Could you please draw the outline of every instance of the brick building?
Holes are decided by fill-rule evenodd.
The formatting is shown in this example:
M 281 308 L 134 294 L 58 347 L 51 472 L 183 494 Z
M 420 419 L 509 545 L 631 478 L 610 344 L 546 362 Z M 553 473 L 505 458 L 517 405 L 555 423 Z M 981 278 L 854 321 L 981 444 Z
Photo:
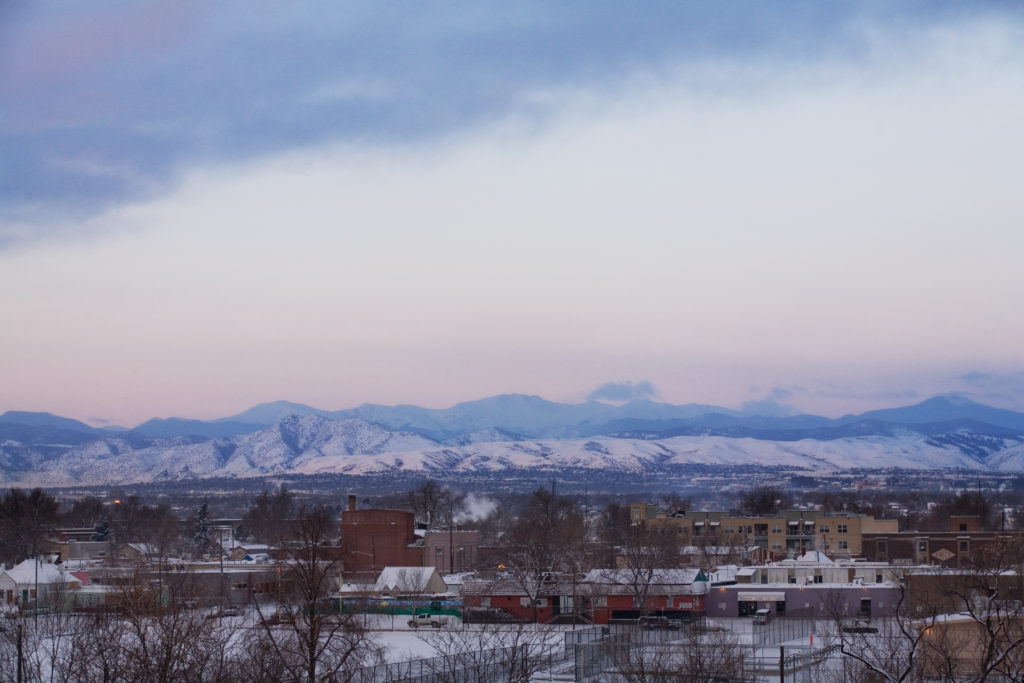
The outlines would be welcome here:
M 352 499 L 348 509 L 342 512 L 341 523 L 341 543 L 343 548 L 344 568 L 346 573 L 379 572 L 388 566 L 424 566 L 424 548 L 422 538 L 417 535 L 413 512 L 382 509 L 356 510 Z
M 721 511 L 682 511 L 666 515 L 651 504 L 635 503 L 630 506 L 630 520 L 635 524 L 667 525 L 679 532 L 681 545 L 708 545 L 736 548 L 738 557 L 743 549 L 757 547 L 765 549 L 773 561 L 798 556 L 810 550 L 822 550 L 832 557 L 842 558 L 860 556 L 863 551 L 863 535 L 871 533 L 898 533 L 898 519 L 877 519 L 863 515 L 827 513 L 815 510 L 785 510 L 772 517 L 756 517 L 740 516 Z

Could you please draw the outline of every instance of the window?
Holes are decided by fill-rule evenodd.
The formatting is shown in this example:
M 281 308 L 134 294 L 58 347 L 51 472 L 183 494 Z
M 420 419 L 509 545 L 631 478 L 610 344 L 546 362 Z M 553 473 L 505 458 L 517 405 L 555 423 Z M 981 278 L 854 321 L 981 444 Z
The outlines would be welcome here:
M 880 573 L 876 573 L 875 578 L 875 582 L 878 583 L 882 583 L 883 581 L 883 575 Z
M 967 524 L 965 523 L 960 523 L 959 526 L 959 531 L 967 532 Z
M 815 584 L 819 584 L 823 583 L 823 576 L 819 574 L 814 576 L 814 582 Z
M 848 548 L 848 541 L 844 540 L 840 540 L 836 543 L 838 543 L 838 548 L 843 550 L 847 550 Z
M 725 527 L 725 532 L 731 534 L 735 532 L 734 527 L 730 526 L 729 527 Z
M 965 540 L 961 540 L 959 543 L 959 548 L 960 552 L 968 552 L 969 548 L 969 542 Z
M 788 582 L 791 584 L 796 584 L 797 580 L 795 576 L 791 576 L 788 578 Z
M 530 598 L 526 597 L 521 597 L 520 600 L 520 606 L 524 608 L 530 607 L 531 603 L 531 602 Z
M 885 541 L 879 541 L 877 544 L 877 552 L 881 555 L 887 554 L 887 545 Z
M 607 608 L 607 596 L 598 596 L 593 598 L 593 606 L 596 608 Z
M 541 607 L 542 608 L 547 606 L 547 599 L 545 598 L 540 598 L 535 601 L 537 607 Z
M 485 596 L 480 598 L 480 606 L 483 607 L 490 607 L 491 605 L 491 601 L 489 596 Z
M 918 546 L 918 551 L 923 553 L 928 551 L 927 550 L 927 542 L 925 541 L 919 541 Z
M 820 530 L 823 534 L 829 532 L 829 526 L 827 525 L 821 525 Z
M 782 529 L 780 525 L 776 525 L 772 527 L 772 533 L 777 534 L 782 533 Z
M 844 534 L 848 532 L 848 526 L 845 524 L 839 524 L 838 523 L 837 528 L 838 533 Z

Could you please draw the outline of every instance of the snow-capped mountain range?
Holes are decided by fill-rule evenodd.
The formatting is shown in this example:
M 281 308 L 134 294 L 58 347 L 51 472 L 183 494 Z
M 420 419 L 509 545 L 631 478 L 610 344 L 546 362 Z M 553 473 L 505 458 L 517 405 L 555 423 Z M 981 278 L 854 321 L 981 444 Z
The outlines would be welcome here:
M 207 422 L 179 419 L 151 420 L 132 430 L 111 431 L 49 414 L 9 412 L 0 416 L 0 481 L 10 484 L 55 486 L 136 482 L 215 477 L 251 477 L 269 474 L 379 474 L 398 471 L 431 473 L 492 473 L 507 469 L 567 470 L 584 468 L 635 473 L 689 465 L 776 466 L 826 472 L 864 468 L 956 469 L 1024 472 L 1024 414 L 992 408 L 958 397 L 937 397 L 914 406 L 872 412 L 835 419 L 806 415 L 779 418 L 750 415 L 711 406 L 678 406 L 642 401 L 617 406 L 598 403 L 560 404 L 529 396 L 507 395 L 461 404 L 445 410 L 365 405 L 353 410 L 330 412 L 287 402 L 264 404 L 233 417 Z

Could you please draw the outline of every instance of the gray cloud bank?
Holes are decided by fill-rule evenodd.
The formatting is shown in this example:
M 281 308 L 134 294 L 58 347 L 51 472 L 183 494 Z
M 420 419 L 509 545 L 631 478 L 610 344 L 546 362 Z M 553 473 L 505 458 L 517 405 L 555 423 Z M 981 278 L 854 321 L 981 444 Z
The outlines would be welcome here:
M 776 58 L 785 61 L 856 58 L 866 47 L 859 29 L 865 22 L 883 25 L 924 25 L 987 13 L 1021 13 L 1010 4 L 969 2 L 836 5 L 811 1 L 792 3 L 738 2 L 733 4 L 657 2 L 642 6 L 555 3 L 431 6 L 369 2 L 280 4 L 175 2 L 138 3 L 119 1 L 81 3 L 11 2 L 0 8 L 0 202 L 0 243 L 30 236 L 54 216 L 88 216 L 114 204 L 162 193 L 192 164 L 250 159 L 285 149 L 341 139 L 366 144 L 399 143 L 437 137 L 511 113 L 544 116 L 536 94 L 550 88 L 607 85 L 640 69 L 657 71 L 685 60 Z

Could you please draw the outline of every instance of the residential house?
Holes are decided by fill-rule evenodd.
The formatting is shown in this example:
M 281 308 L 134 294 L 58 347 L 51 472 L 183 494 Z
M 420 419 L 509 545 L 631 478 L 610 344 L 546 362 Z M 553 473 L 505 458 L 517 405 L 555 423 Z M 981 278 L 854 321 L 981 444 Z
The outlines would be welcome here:
M 606 624 L 613 620 L 632 620 L 644 615 L 665 616 L 671 618 L 689 618 L 704 611 L 704 597 L 708 589 L 707 577 L 701 569 L 655 569 L 647 571 L 640 571 L 623 568 L 609 569 L 592 569 L 581 580 L 581 594 L 585 596 L 584 612 L 589 613 L 594 624 Z
M 84 572 L 68 572 L 62 566 L 45 561 L 41 558 L 30 558 L 10 568 L 0 569 L 0 603 L 7 605 L 24 605 L 38 598 L 41 602 L 53 597 L 61 591 L 76 590 L 88 582 L 88 574 Z

